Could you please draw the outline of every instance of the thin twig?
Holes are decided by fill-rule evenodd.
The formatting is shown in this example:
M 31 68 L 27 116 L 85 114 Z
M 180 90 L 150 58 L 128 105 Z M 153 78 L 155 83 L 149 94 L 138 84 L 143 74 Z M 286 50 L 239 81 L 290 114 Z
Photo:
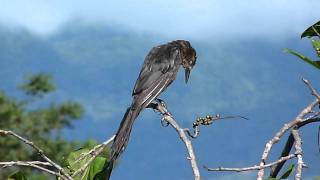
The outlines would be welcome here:
M 303 81 L 308 87 L 311 92 L 311 94 L 317 98 L 319 102 L 320 100 L 320 96 L 315 89 L 308 80 L 307 80 L 303 78 L 302 81 L 303 79 Z
M 48 173 L 59 177 L 63 179 L 66 179 L 66 177 L 57 172 L 50 170 L 41 166 L 52 166 L 52 164 L 48 162 L 32 161 L 12 161 L 8 162 L 0 162 L 0 164 L 1 168 L 5 168 L 13 166 L 22 166 L 35 168 Z
M 316 90 L 313 87 L 309 81 L 303 78 L 303 82 L 307 85 L 311 92 L 311 94 L 315 96 L 317 98 L 305 108 L 301 111 L 295 119 L 289 123 L 284 125 L 276 134 L 266 145 L 265 149 L 263 152 L 260 164 L 260 166 L 263 166 L 265 163 L 273 145 L 274 144 L 278 142 L 286 131 L 291 128 L 295 126 L 304 121 L 303 119 L 307 114 L 312 113 L 312 109 L 320 102 L 320 97 Z M 262 180 L 264 175 L 264 169 L 260 169 L 257 176 L 257 180 Z
M 192 144 L 188 137 L 183 128 L 180 127 L 174 118 L 168 110 L 163 102 L 157 102 L 159 103 L 155 106 L 150 106 L 153 108 L 154 108 L 160 112 L 165 120 L 174 128 L 179 135 L 180 138 L 184 143 L 187 149 L 189 157 L 186 159 L 190 160 L 191 166 L 193 171 L 194 177 L 195 180 L 200 180 L 201 178 L 200 173 L 196 160 L 195 154 L 193 150 Z
M 4 168 L 16 165 L 16 164 L 23 163 L 38 165 L 45 166 L 51 166 L 53 165 L 47 162 L 37 161 L 10 161 L 8 162 L 0 162 L 0 166 L 1 166 L 0 168 Z
M 296 171 L 295 180 L 301 180 L 302 173 L 302 169 L 304 165 L 302 154 L 302 147 L 301 149 L 302 142 L 301 138 L 299 134 L 299 132 L 297 128 L 293 128 L 292 130 L 292 134 L 294 138 L 295 142 L 295 147 L 296 151 L 295 153 L 297 156 L 297 164 Z
M 72 180 L 72 177 L 67 173 L 65 171 L 62 167 L 54 162 L 44 154 L 43 150 L 41 149 L 33 143 L 33 142 L 26 139 L 20 136 L 12 131 L 0 130 L 0 135 L 10 135 L 18 139 L 26 144 L 30 146 L 37 151 L 40 156 L 46 161 L 48 162 L 60 172 L 65 178 L 65 179 Z
M 266 145 L 261 158 L 260 166 L 264 166 L 267 159 L 272 148 L 272 146 L 278 142 L 284 134 L 286 132 L 290 129 L 295 126 L 299 123 L 303 122 L 303 117 L 308 114 L 312 112 L 312 109 L 320 102 L 318 101 L 320 100 L 316 99 L 300 112 L 295 119 L 288 123 L 283 126 L 275 135 Z M 257 180 L 263 180 L 264 173 L 264 169 L 260 169 L 257 176 Z
M 98 145 L 97 145 L 93 148 L 87 153 L 83 154 L 84 155 L 80 156 L 81 157 L 74 162 L 79 162 L 86 157 L 86 156 L 91 155 L 90 159 L 80 168 L 71 175 L 74 177 L 80 173 L 83 173 L 85 170 L 90 164 L 98 155 L 102 153 L 106 146 L 114 140 L 115 136 L 114 134 L 113 136 L 109 138 L 109 139 L 102 143 Z
M 268 164 L 261 166 L 257 165 L 249 167 L 241 168 L 225 168 L 221 167 L 217 168 L 212 168 L 204 167 L 209 171 L 230 171 L 239 172 L 248 171 L 259 170 L 267 168 L 283 162 L 293 158 L 296 157 L 296 154 L 290 154 L 290 155 L 283 157 L 279 158 L 278 160 Z
M 289 154 L 293 146 L 294 142 L 294 138 L 292 134 L 293 133 L 291 133 L 288 138 L 286 143 L 284 147 L 280 157 L 279 158 L 286 156 Z M 278 174 L 282 168 L 284 164 L 287 161 L 283 161 L 283 162 L 277 164 L 272 167 L 270 173 L 269 177 L 274 178 L 276 178 Z M 319 118 L 312 116 L 312 118 L 309 118 L 297 124 L 297 127 L 298 129 L 310 123 L 319 122 L 320 122 L 320 118 Z

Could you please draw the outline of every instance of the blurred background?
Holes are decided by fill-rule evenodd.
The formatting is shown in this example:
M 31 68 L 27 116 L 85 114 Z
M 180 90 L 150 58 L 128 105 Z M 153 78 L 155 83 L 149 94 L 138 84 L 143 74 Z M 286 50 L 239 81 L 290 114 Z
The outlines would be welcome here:
M 190 127 L 196 118 L 210 114 L 233 115 L 243 115 L 251 120 L 230 120 L 220 121 L 208 127 L 202 127 L 200 137 L 193 141 L 194 147 L 204 180 L 255 179 L 255 173 L 234 173 L 208 172 L 201 166 L 218 167 L 235 167 L 250 166 L 258 163 L 265 144 L 284 123 L 293 119 L 313 98 L 301 78 L 308 78 L 319 91 L 319 71 L 289 54 L 284 53 L 283 49 L 291 48 L 311 57 L 315 57 L 310 41 L 306 39 L 300 39 L 300 35 L 305 29 L 319 20 L 319 0 L 304 1 L 294 0 L 231 1 L 205 0 L 120 1 L 84 0 L 71 1 L 15 0 L 8 1 L 0 0 L 0 104 L 0 128 L 12 129 L 33 139 L 40 145 L 48 147 L 49 154 L 59 160 L 69 151 L 105 140 L 115 133 L 126 109 L 131 104 L 131 93 L 145 56 L 152 47 L 172 40 L 181 39 L 189 40 L 197 51 L 198 61 L 192 73 L 188 84 L 184 83 L 182 72 L 175 82 L 161 97 L 167 104 L 169 109 L 183 127 Z M 114 180 L 134 179 L 149 180 L 163 180 L 167 179 L 182 180 L 192 179 L 192 172 L 188 161 L 185 148 L 174 130 L 170 127 L 164 128 L 160 125 L 161 116 L 148 108 L 142 112 L 135 124 L 129 144 L 112 176 Z M 317 125 L 311 125 L 302 129 L 304 159 L 309 168 L 303 169 L 303 179 L 311 179 L 320 174 L 320 156 L 317 143 Z M 29 149 L 25 149 L 29 154 L 17 150 L 26 147 L 2 139 L 0 144 L 1 160 L 22 159 L 34 156 Z M 286 138 L 274 147 L 271 159 L 277 159 Z M 41 78 L 36 80 L 43 83 L 40 90 L 32 86 L 33 75 L 41 73 Z M 7 148 L 16 148 L 15 153 Z

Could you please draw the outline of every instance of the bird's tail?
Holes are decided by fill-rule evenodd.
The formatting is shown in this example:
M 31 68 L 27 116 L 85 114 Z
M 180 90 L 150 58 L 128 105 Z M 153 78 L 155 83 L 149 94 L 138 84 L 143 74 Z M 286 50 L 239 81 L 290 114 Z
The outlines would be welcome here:
M 141 110 L 141 108 L 133 108 L 132 106 L 127 109 L 127 110 L 123 118 L 119 128 L 116 134 L 116 136 L 111 148 L 111 152 L 109 161 L 106 167 L 106 180 L 109 180 L 110 178 L 114 163 L 119 156 L 124 150 L 129 140 L 129 139 L 133 124 L 136 118 L 139 114 Z

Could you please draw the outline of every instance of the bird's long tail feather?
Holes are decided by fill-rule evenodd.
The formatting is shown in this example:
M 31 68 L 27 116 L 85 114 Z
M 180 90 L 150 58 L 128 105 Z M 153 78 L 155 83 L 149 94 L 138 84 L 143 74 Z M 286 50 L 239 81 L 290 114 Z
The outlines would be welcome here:
M 129 140 L 129 139 L 133 124 L 136 118 L 139 114 L 141 110 L 141 108 L 133 108 L 132 106 L 127 109 L 127 110 L 122 120 L 119 128 L 116 134 L 116 136 L 111 148 L 111 152 L 109 161 L 106 167 L 106 180 L 109 180 L 110 178 L 114 163 L 119 156 L 124 150 Z

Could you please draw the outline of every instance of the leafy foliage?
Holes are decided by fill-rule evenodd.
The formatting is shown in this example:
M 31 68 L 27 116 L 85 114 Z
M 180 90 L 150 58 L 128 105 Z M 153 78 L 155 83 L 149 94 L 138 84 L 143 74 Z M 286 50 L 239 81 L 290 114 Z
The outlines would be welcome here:
M 320 69 L 320 61 L 315 61 L 299 53 L 289 49 L 287 49 L 284 51 L 294 55 L 298 57 L 302 60 L 319 69 Z
M 316 52 L 319 58 L 320 56 L 320 40 L 316 40 L 314 39 L 312 40 L 311 40 L 313 47 Z
M 48 107 L 42 107 L 34 108 L 33 102 L 43 100 L 36 97 L 33 101 L 23 100 L 17 100 L 11 97 L 7 96 L 5 92 L 0 91 L 0 129 L 11 130 L 31 140 L 47 153 L 47 155 L 53 160 L 61 164 L 65 155 L 80 147 L 87 147 L 97 143 L 93 140 L 82 143 L 75 141 L 68 141 L 62 138 L 59 132 L 64 128 L 71 128 L 72 122 L 82 117 L 84 111 L 81 105 L 72 101 L 67 101 L 60 104 L 51 103 Z M 37 153 L 22 143 L 11 137 L 4 138 L 0 137 L 0 143 L 2 148 L 0 148 L 0 157 L 1 161 L 12 161 L 41 160 Z M 50 82 L 51 76 L 44 74 L 39 74 L 31 77 L 30 76 L 28 81 L 20 87 L 28 96 L 34 97 L 43 96 L 55 90 L 55 86 Z M 5 169 L 0 171 L 0 179 L 5 179 L 10 173 L 11 175 L 13 169 Z M 31 171 L 30 169 L 23 170 L 26 176 L 29 176 Z M 10 178 L 22 177 L 21 173 L 16 173 Z M 36 175 L 43 176 L 43 174 L 37 173 L 33 173 L 33 179 L 39 179 L 34 176 Z M 28 107 L 33 106 L 33 108 Z
M 87 153 L 90 151 L 87 149 L 80 149 L 80 150 L 73 152 L 70 153 L 67 158 L 66 161 L 67 168 L 68 168 L 70 173 L 72 174 L 79 169 L 84 165 L 86 164 L 86 163 L 90 158 L 90 156 L 87 156 L 85 157 L 81 160 L 77 162 L 77 161 L 81 156 L 83 153 Z M 89 169 L 87 168 L 85 169 L 74 178 L 77 179 L 81 179 L 81 177 L 85 177 L 82 179 L 87 179 Z
M 97 180 L 102 179 L 99 173 L 103 170 L 103 168 L 107 161 L 107 158 L 106 158 L 102 156 L 98 156 L 82 171 L 73 178 L 76 180 L 80 179 L 85 180 Z M 89 155 L 84 157 L 84 154 L 89 152 L 89 149 L 85 148 L 86 149 L 82 149 L 70 153 L 66 160 L 66 166 L 69 171 L 70 174 L 72 174 L 88 163 L 89 159 L 93 156 Z
M 294 169 L 294 164 L 290 164 L 292 165 L 289 165 L 288 169 L 280 176 L 280 179 L 287 179 L 293 171 Z
M 302 38 L 306 37 L 311 38 L 311 42 L 313 49 L 314 49 L 317 56 L 320 57 L 320 21 L 319 21 L 308 28 L 302 33 L 301 38 Z M 320 69 L 320 60 L 313 60 L 301 54 L 289 49 L 286 49 L 285 51 L 298 57 L 302 60 L 311 65 L 319 69 Z M 289 176 L 292 172 L 294 168 L 294 166 L 292 163 L 283 175 L 281 175 L 280 179 L 285 179 L 289 177 Z M 267 180 L 276 180 L 279 178 L 270 178 Z M 320 177 L 315 177 L 316 180 L 319 179 L 320 179 Z M 316 36 L 317 38 L 317 39 L 315 38 Z
M 50 82 L 51 78 L 51 76 L 47 74 L 43 74 L 42 73 L 28 77 L 28 81 L 27 83 L 22 85 L 21 88 L 23 90 L 29 95 L 36 96 L 41 96 L 47 93 L 51 92 L 55 90 L 55 86 Z
M 9 176 L 8 180 L 27 180 L 27 177 L 26 176 L 23 172 L 19 171 L 17 172 L 16 172 L 13 174 Z
M 313 38 L 312 40 L 311 38 L 311 43 L 318 57 L 320 57 L 320 39 L 319 41 L 320 36 L 319 31 L 320 33 L 320 21 L 311 26 L 302 33 L 301 38 L 306 37 L 310 37 L 308 38 L 314 37 L 318 37 L 318 39 Z M 287 52 L 296 56 L 307 63 L 318 69 L 320 69 L 320 60 L 313 60 L 299 53 L 289 49 L 286 49 L 285 52 Z
M 320 30 L 320 21 L 318 21 L 318 22 L 314 24 L 308 28 L 302 33 L 301 38 L 308 37 L 319 36 Z

